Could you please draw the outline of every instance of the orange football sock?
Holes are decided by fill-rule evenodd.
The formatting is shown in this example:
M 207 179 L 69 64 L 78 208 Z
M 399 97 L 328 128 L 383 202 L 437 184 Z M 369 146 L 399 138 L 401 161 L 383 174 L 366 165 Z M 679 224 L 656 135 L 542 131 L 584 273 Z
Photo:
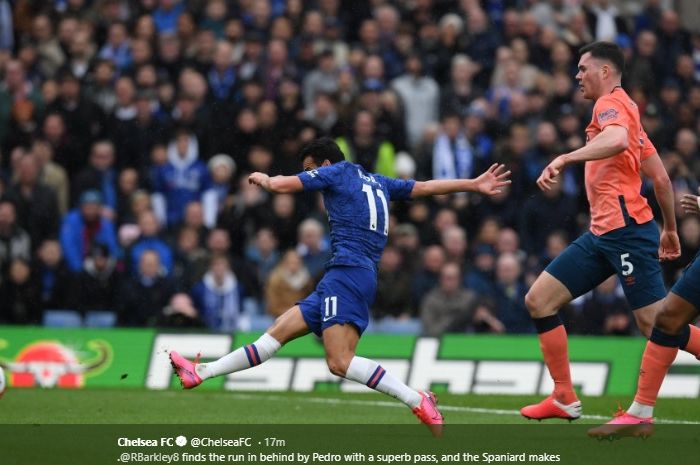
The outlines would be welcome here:
M 636 395 L 634 401 L 649 406 L 654 406 L 662 383 L 670 366 L 674 361 L 678 351 L 678 347 L 671 347 L 660 345 L 652 341 L 648 341 L 645 350 L 643 354 Z
M 545 363 L 554 382 L 554 398 L 558 401 L 564 404 L 569 404 L 578 400 L 573 388 L 570 371 L 570 367 L 568 355 L 568 345 L 567 334 L 564 326 L 560 324 L 554 328 L 548 331 L 539 334 L 540 347 L 544 356 Z
M 697 358 L 700 358 L 700 328 L 690 323 L 689 328 L 689 337 L 687 342 L 685 346 L 681 348 L 683 350 L 693 355 Z

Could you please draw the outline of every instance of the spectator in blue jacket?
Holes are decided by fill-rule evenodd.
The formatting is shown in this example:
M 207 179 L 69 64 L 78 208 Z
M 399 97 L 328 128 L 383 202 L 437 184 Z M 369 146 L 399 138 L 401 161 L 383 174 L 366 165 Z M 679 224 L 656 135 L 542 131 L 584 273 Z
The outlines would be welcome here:
M 184 217 L 184 211 L 187 204 L 193 201 L 199 201 L 203 193 L 210 187 L 210 176 L 206 164 L 199 159 L 199 147 L 196 137 L 185 129 L 181 129 L 176 132 L 175 138 L 169 144 L 167 148 L 167 163 L 156 168 L 154 183 L 156 192 L 153 198 L 155 209 L 161 220 L 165 219 L 169 227 L 179 225 Z
M 138 265 L 144 252 L 148 250 L 152 250 L 158 253 L 163 275 L 168 276 L 172 273 L 174 261 L 172 248 L 159 236 L 160 231 L 160 227 L 155 214 L 151 211 L 145 211 L 138 217 L 138 223 L 140 231 L 140 237 L 132 246 L 128 256 L 132 272 L 136 274 Z
M 102 196 L 98 190 L 88 190 L 81 194 L 79 200 L 79 207 L 72 210 L 64 217 L 60 233 L 60 241 L 66 262 L 71 272 L 78 273 L 83 269 L 83 262 L 91 248 L 98 243 L 106 245 L 111 256 L 117 256 L 118 248 L 115 227 L 110 219 L 100 216 L 102 205 Z

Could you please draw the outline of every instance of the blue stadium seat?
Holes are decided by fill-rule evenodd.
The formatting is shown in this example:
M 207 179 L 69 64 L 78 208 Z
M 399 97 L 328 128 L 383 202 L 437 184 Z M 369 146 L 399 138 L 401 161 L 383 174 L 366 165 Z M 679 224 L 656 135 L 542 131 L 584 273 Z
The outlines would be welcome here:
M 77 311 L 69 310 L 52 309 L 50 310 L 45 310 L 43 316 L 43 325 L 47 327 L 62 328 L 74 328 L 82 326 L 82 317 Z
M 86 314 L 84 321 L 84 325 L 87 327 L 96 328 L 110 328 L 116 325 L 117 316 L 115 312 L 107 311 L 91 311 Z

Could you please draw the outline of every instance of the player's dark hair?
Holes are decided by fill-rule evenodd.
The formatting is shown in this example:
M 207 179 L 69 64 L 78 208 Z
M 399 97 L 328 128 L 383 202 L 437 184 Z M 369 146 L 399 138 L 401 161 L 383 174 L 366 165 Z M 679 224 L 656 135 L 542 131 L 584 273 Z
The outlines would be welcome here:
M 623 53 L 620 47 L 616 44 L 612 42 L 601 41 L 597 41 L 582 47 L 578 50 L 580 55 L 590 52 L 592 57 L 609 61 L 617 70 L 621 75 L 624 71 L 624 66 L 625 66 Z
M 345 157 L 336 142 L 331 137 L 321 137 L 321 138 L 313 140 L 305 144 L 299 151 L 299 159 L 303 161 L 303 160 L 310 156 L 318 166 L 322 165 L 325 160 L 329 160 L 333 164 L 344 161 Z

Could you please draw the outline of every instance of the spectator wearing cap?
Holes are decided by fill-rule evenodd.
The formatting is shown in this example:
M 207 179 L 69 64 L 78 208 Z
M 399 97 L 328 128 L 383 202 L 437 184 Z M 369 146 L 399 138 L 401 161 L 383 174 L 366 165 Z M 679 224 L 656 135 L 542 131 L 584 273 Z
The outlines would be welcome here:
M 22 156 L 15 166 L 17 173 L 17 180 L 5 193 L 4 198 L 14 204 L 18 223 L 29 234 L 33 250 L 46 239 L 53 238 L 58 234 L 60 219 L 56 194 L 52 189 L 39 181 L 39 164 L 34 155 L 30 153 Z
M 360 165 L 369 172 L 374 172 L 390 177 L 395 177 L 395 150 L 393 144 L 385 140 L 380 140 L 376 132 L 376 122 L 374 116 L 368 111 L 360 110 L 355 116 L 352 131 L 348 136 L 336 138 L 336 141 L 345 158 Z
M 94 311 L 114 311 L 119 277 L 116 269 L 117 261 L 116 257 L 110 254 L 109 248 L 104 244 L 97 243 L 93 246 L 85 259 L 83 269 L 75 279 L 74 284 L 71 288 L 71 307 L 81 312 Z
M 79 207 L 73 209 L 64 217 L 60 233 L 60 241 L 68 267 L 72 273 L 79 273 L 82 269 L 84 260 L 94 244 L 101 243 L 107 246 L 111 255 L 116 256 L 118 249 L 115 227 L 111 220 L 100 215 L 103 203 L 102 196 L 98 190 L 89 190 L 82 193 L 79 198 Z
M 211 186 L 202 194 L 202 204 L 205 226 L 210 229 L 216 226 L 219 214 L 223 211 L 231 188 L 232 179 L 236 172 L 236 165 L 232 158 L 225 154 L 218 154 L 211 158 L 207 165 L 212 182 Z
M 179 129 L 167 148 L 167 163 L 157 168 L 154 183 L 154 188 L 156 192 L 153 197 L 154 207 L 161 222 L 165 222 L 169 226 L 177 225 L 183 220 L 185 206 L 190 202 L 201 198 L 202 193 L 209 189 L 210 179 L 206 164 L 199 159 L 199 145 L 197 139 L 185 129 Z
M 414 150 L 419 144 L 425 127 L 438 121 L 439 101 L 439 87 L 433 78 L 423 75 L 423 65 L 419 55 L 411 55 L 405 59 L 406 73 L 393 80 L 391 86 L 399 95 L 402 101 L 405 112 L 405 124 L 410 146 Z

